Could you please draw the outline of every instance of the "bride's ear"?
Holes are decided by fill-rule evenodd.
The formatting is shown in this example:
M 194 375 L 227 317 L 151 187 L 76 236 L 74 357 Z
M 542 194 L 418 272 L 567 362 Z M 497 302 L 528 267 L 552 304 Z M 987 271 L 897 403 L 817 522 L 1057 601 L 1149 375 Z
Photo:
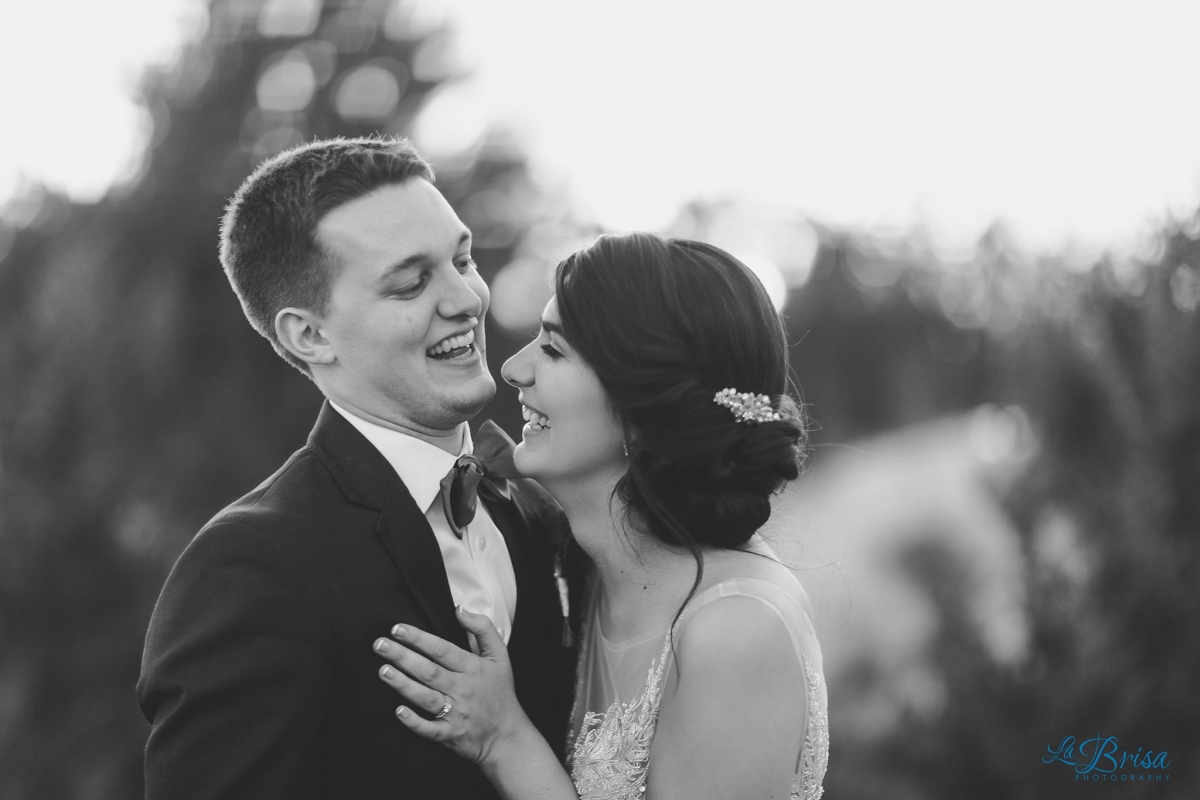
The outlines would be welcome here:
M 629 457 L 633 450 L 638 438 L 636 430 L 628 423 L 622 423 L 623 439 L 623 449 L 625 457 Z
M 336 360 L 333 344 L 325 334 L 322 319 L 317 315 L 305 309 L 290 307 L 278 311 L 274 321 L 275 333 L 281 345 L 296 358 L 310 365 L 331 364 Z

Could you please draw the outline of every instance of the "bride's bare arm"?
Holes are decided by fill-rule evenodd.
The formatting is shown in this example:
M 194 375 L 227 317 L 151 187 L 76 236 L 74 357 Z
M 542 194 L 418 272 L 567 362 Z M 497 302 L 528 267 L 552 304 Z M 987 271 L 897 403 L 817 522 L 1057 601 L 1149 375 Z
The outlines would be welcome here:
M 495 788 L 509 800 L 575 800 L 577 796 L 572 782 L 547 743 L 523 711 L 515 695 L 511 668 L 504 642 L 487 617 L 460 610 L 457 618 L 466 630 L 475 635 L 480 647 L 479 657 L 412 626 L 398 625 L 391 630 L 394 641 L 384 638 L 375 641 L 375 650 L 390 663 L 381 668 L 379 675 L 409 702 L 396 710 L 400 721 L 420 736 L 443 744 L 465 759 L 478 764 Z M 413 710 L 417 708 L 435 719 L 428 719 Z
M 657 800 L 737 798 L 789 798 L 806 721 L 805 682 L 787 627 L 770 608 L 750 597 L 727 597 L 699 609 L 676 635 L 676 658 L 679 669 L 673 691 L 670 683 L 660 706 L 660 715 L 651 754 L 647 795 Z
M 480 767 L 492 784 L 506 800 L 577 800 L 578 796 L 570 778 L 545 740 L 531 724 L 518 735 L 498 742 L 489 758 Z

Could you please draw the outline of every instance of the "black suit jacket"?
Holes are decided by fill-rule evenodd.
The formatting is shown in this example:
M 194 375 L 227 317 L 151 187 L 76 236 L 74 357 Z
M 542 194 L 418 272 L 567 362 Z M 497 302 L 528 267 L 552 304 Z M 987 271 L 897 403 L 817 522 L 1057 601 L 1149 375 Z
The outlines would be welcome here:
M 402 698 L 376 677 L 382 663 L 371 643 L 397 623 L 409 623 L 467 648 L 466 634 L 456 622 L 449 585 L 436 539 L 424 516 L 383 456 L 326 402 L 308 442 L 270 479 L 212 519 L 183 552 L 166 582 L 149 626 L 138 690 L 139 703 L 152 728 L 146 750 L 146 793 L 149 800 L 237 798 L 302 800 L 312 798 L 493 798 L 497 796 L 479 770 L 441 746 L 411 734 L 393 715 Z M 565 533 L 565 517 L 545 492 L 530 481 L 515 481 L 514 501 L 488 507 L 509 548 L 517 583 L 517 606 L 509 646 L 519 700 L 555 750 L 562 750 L 573 682 L 574 651 L 563 647 L 561 613 L 553 578 L 552 547 Z

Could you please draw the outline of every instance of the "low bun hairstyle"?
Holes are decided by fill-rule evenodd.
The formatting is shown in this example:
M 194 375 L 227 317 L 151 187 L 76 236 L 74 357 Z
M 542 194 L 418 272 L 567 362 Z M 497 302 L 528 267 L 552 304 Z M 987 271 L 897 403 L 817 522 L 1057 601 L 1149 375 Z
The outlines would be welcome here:
M 701 547 L 740 549 L 769 517 L 771 496 L 799 474 L 806 429 L 799 408 L 789 396 L 788 350 L 782 321 L 757 277 L 735 257 L 712 245 L 685 239 L 666 239 L 646 233 L 606 235 L 564 260 L 556 271 L 556 299 L 565 337 L 594 371 L 625 427 L 630 466 L 614 492 L 634 521 L 663 543 L 688 549 L 698 561 L 697 584 L 703 571 Z M 730 410 L 713 402 L 716 392 L 726 388 L 769 396 L 781 420 L 756 423 L 739 422 Z

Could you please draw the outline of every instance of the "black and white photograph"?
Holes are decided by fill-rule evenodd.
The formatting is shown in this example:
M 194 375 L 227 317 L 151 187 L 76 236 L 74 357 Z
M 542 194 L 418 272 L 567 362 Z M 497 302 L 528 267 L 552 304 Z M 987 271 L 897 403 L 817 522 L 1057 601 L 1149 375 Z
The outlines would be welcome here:
M 945 0 L 125 0 L 11 0 L 0 8 L 0 552 L 0 799 L 13 800 L 1181 800 L 1200 796 L 1200 204 L 1199 4 L 1186 0 L 952 2 Z

